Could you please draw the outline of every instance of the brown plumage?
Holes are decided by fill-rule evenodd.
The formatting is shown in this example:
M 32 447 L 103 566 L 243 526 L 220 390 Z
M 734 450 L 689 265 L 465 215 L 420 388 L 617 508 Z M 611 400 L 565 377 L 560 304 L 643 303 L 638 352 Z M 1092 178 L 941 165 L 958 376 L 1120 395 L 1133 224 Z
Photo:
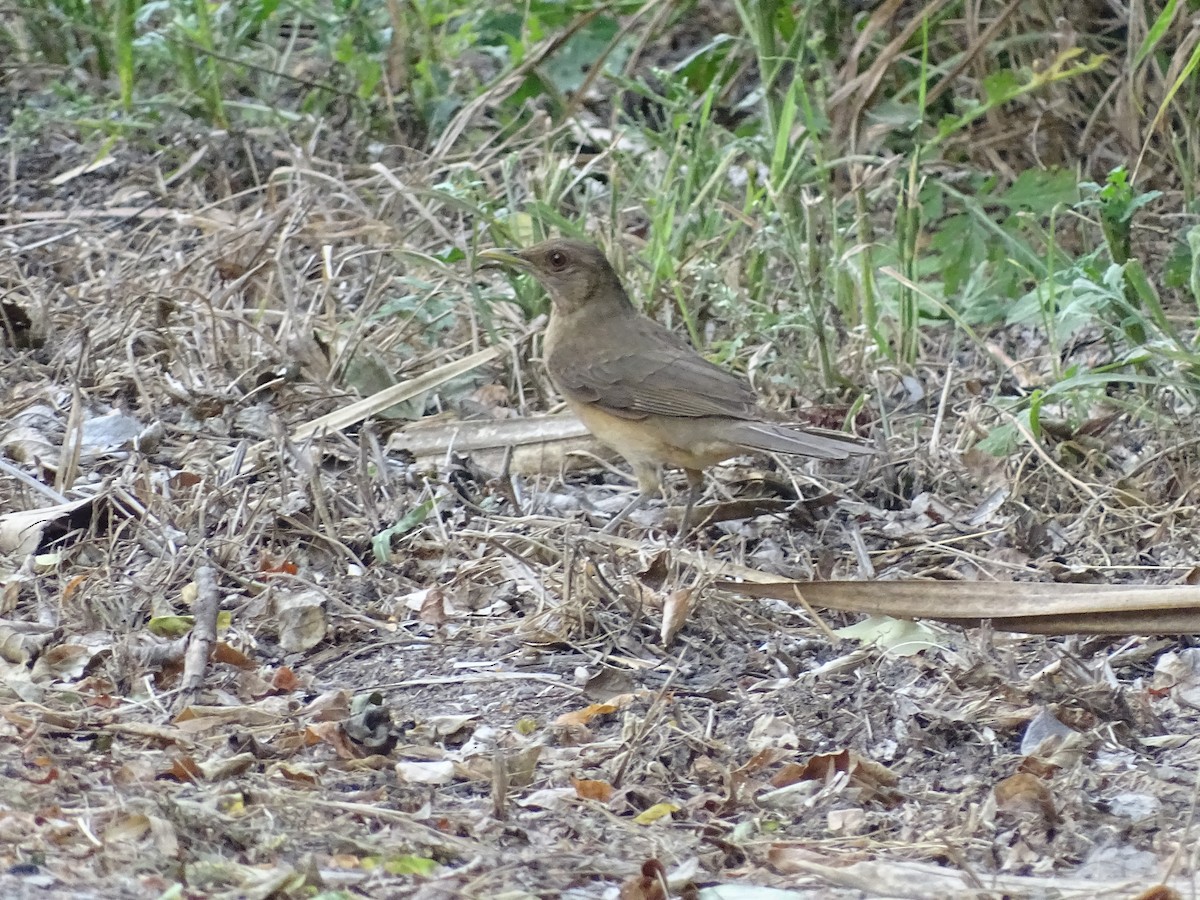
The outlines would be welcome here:
M 839 432 L 782 424 L 759 405 L 754 391 L 744 380 L 704 359 L 685 340 L 636 310 L 602 250 L 584 241 L 549 240 L 523 250 L 484 250 L 481 258 L 532 273 L 549 293 L 553 306 L 544 341 L 544 358 L 552 379 L 569 405 L 593 435 L 631 463 L 638 481 L 640 497 L 608 525 L 607 531 L 647 499 L 661 492 L 661 466 L 668 465 L 685 470 L 690 488 L 682 532 L 703 483 L 703 469 L 746 451 L 767 451 L 838 460 L 874 451 Z

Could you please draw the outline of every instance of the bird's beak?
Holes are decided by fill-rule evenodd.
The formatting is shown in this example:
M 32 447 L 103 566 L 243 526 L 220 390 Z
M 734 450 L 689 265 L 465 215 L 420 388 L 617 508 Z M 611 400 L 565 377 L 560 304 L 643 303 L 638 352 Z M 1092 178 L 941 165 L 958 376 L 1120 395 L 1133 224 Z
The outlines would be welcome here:
M 477 259 L 486 261 L 478 267 L 504 267 L 528 270 L 532 268 L 530 263 L 520 255 L 518 250 L 498 248 L 491 248 L 480 251 L 477 255 Z

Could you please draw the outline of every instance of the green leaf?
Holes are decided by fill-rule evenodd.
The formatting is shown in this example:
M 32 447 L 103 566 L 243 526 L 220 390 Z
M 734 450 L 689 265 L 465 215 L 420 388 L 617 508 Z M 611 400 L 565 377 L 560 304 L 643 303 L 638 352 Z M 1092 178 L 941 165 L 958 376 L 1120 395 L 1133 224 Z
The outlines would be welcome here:
M 1178 5 L 1178 0 L 1168 0 L 1164 8 L 1153 23 L 1129 67 L 1130 72 L 1137 70 L 1148 56 L 1161 41 L 1174 20 Z
M 996 427 L 985 437 L 974 446 L 981 451 L 995 457 L 1007 457 L 1016 451 L 1020 443 L 1020 435 L 1014 425 L 1006 424 Z
M 1005 102 L 1021 93 L 1024 88 L 1016 73 L 1011 70 L 1000 70 L 985 77 L 983 83 L 985 101 L 988 106 L 995 106 Z
M 401 535 L 408 533 L 424 522 L 434 507 L 434 500 L 430 498 L 412 509 L 394 524 L 378 533 L 372 540 L 372 550 L 375 560 L 382 563 L 390 558 L 392 538 Z
M 161 637 L 172 638 L 172 639 L 184 636 L 190 631 L 194 624 L 194 617 L 189 615 L 165 615 L 151 618 L 147 624 L 147 628 L 151 633 Z
M 1040 413 L 1045 397 L 1045 393 L 1040 389 L 1034 391 L 1030 397 L 1027 416 L 1030 429 L 1035 437 L 1040 437 L 1042 432 L 1040 420 Z
M 712 40 L 694 51 L 674 66 L 673 71 L 682 76 L 689 89 L 695 93 L 700 93 L 715 81 L 730 51 L 735 45 L 734 37 L 727 34 L 718 34 Z
M 869 616 L 855 624 L 834 630 L 834 634 L 840 637 L 855 640 L 878 647 L 889 656 L 896 657 L 912 656 L 922 651 L 939 647 L 941 643 L 939 632 L 926 623 L 883 616 Z
M 387 859 L 383 864 L 382 868 L 390 874 L 395 875 L 414 875 L 428 877 L 435 873 L 439 865 L 434 859 L 412 855 L 403 855 Z
M 594 20 L 571 37 L 541 68 L 553 86 L 561 93 L 573 91 L 581 86 L 589 70 L 599 59 L 618 32 L 619 26 L 615 19 L 605 16 L 597 16 Z M 626 47 L 623 52 L 614 52 L 607 61 L 610 67 L 619 68 L 628 54 L 630 47 Z
M 1011 210 L 1028 210 L 1038 214 L 1048 214 L 1057 206 L 1069 206 L 1079 201 L 1079 188 L 1073 172 L 1065 169 L 1055 170 L 1027 169 L 1021 173 L 1010 187 L 997 198 Z

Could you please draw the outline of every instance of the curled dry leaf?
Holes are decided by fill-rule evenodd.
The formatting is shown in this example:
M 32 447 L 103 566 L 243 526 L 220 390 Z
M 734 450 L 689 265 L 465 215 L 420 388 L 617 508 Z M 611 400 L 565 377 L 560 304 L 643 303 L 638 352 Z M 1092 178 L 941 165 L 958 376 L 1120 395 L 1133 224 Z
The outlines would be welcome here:
M 692 588 L 674 590 L 667 594 L 663 602 L 663 617 L 660 632 L 660 636 L 664 645 L 670 644 L 686 622 L 692 608 L 696 590 Z
M 229 757 L 214 760 L 201 764 L 201 770 L 205 779 L 210 782 L 216 782 L 237 777 L 251 769 L 257 761 L 254 755 L 246 751 Z
M 419 608 L 418 617 L 423 623 L 439 627 L 446 623 L 447 617 L 445 606 L 445 595 L 441 587 L 436 586 L 427 590 Z
M 465 738 L 468 727 L 476 724 L 480 718 L 478 714 L 454 715 L 447 714 L 430 716 L 412 730 L 415 735 L 427 734 L 434 740 L 444 740 L 459 737 Z
M 287 781 L 296 784 L 311 786 L 316 786 L 320 784 L 320 778 L 311 766 L 305 766 L 292 763 L 280 763 L 272 768 L 272 772 Z
M 83 645 L 71 644 L 60 644 L 40 655 L 34 664 L 32 674 L 34 681 L 73 681 L 81 678 L 98 650 Z
M 561 714 L 555 721 L 555 726 L 566 727 L 587 725 L 596 717 L 614 713 L 627 706 L 637 697 L 636 693 L 619 694 L 606 702 L 593 704 L 583 709 Z
M 180 755 L 171 760 L 171 764 L 162 775 L 184 783 L 200 782 L 204 777 L 203 769 L 197 761 L 189 755 Z
M 1156 663 L 1152 685 L 1152 690 L 1160 694 L 1169 694 L 1176 703 L 1192 709 L 1200 709 L 1200 648 L 1189 648 L 1177 652 L 1173 651 L 1164 653 Z
M 274 607 L 278 623 L 278 636 L 281 647 L 288 652 L 302 652 L 312 649 L 324 639 L 327 626 L 324 595 L 315 589 L 293 594 L 281 592 L 275 596 Z
M 45 541 L 75 529 L 86 529 L 95 511 L 97 497 L 79 500 L 36 509 L 0 514 L 0 553 L 13 555 L 18 558 L 36 553 Z
M 618 896 L 619 900 L 666 900 L 670 897 L 665 868 L 658 859 L 648 859 L 642 865 L 639 875 L 629 879 L 621 886 Z
M 609 782 L 601 780 L 583 779 L 572 778 L 571 781 L 577 795 L 582 799 L 593 800 L 602 803 L 609 803 L 614 793 L 614 788 Z
M 995 785 L 993 791 L 998 811 L 1010 813 L 1034 813 L 1041 817 L 1045 824 L 1050 825 L 1059 823 L 1059 818 L 1050 789 L 1046 782 L 1031 773 L 1021 772 L 1007 778 Z
M 781 788 L 804 781 L 816 781 L 822 784 L 829 784 L 839 775 L 846 776 L 851 786 L 857 789 L 862 802 L 877 800 L 888 805 L 899 798 L 893 789 L 898 783 L 899 777 L 885 766 L 860 755 L 856 751 L 845 749 L 838 752 L 813 756 L 803 763 L 788 763 L 771 780 L 771 786 Z
M 53 627 L 17 622 L 0 621 L 0 660 L 17 665 L 24 665 L 54 639 L 56 631 Z
M 427 762 L 415 762 L 403 761 L 396 763 L 395 770 L 398 778 L 401 782 L 409 784 L 422 784 L 443 785 L 451 783 L 455 777 L 455 766 L 452 760 L 442 760 Z

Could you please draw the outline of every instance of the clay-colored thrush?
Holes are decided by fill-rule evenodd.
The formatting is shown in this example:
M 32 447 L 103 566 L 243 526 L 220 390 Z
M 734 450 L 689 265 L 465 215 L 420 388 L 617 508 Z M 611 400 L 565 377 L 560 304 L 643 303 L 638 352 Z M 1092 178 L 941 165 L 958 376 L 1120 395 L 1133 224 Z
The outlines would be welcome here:
M 760 405 L 749 383 L 702 358 L 685 340 L 636 310 L 611 265 L 599 248 L 583 241 L 555 239 L 521 250 L 484 249 L 479 257 L 531 273 L 549 293 L 553 305 L 544 341 L 544 357 L 550 376 L 568 404 L 594 436 L 632 464 L 640 490 L 639 497 L 605 527 L 606 532 L 661 490 L 661 466 L 672 466 L 684 469 L 690 486 L 680 536 L 684 533 L 703 483 L 703 469 L 746 451 L 780 452 L 836 460 L 874 452 L 841 432 L 780 424 Z

